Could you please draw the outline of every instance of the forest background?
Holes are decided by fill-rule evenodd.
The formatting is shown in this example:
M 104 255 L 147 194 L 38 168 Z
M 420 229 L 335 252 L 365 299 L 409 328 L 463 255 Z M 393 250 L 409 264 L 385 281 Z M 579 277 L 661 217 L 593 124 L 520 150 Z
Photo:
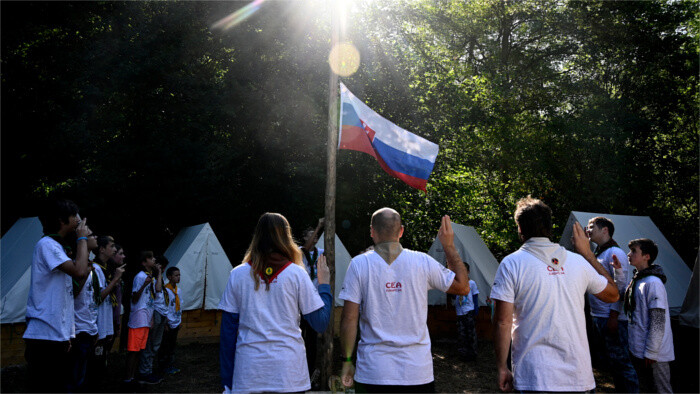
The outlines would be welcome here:
M 369 246 L 369 215 L 380 206 L 392 206 L 402 213 L 406 229 L 403 246 L 425 251 L 431 245 L 443 214 L 476 229 L 498 260 L 520 247 L 512 217 L 516 200 L 531 193 L 554 208 L 556 242 L 571 210 L 650 216 L 691 268 L 698 252 L 699 147 L 698 142 L 698 1 L 558 1 L 544 0 L 406 1 L 352 1 L 348 10 L 345 38 L 359 50 L 361 61 L 357 73 L 341 80 L 375 111 L 402 127 L 439 144 L 440 152 L 425 195 L 384 173 L 373 158 L 355 151 L 338 152 L 337 233 L 353 256 Z M 114 235 L 134 261 L 141 248 L 163 252 L 180 228 L 209 221 L 232 262 L 240 261 L 259 215 L 272 210 L 287 216 L 297 237 L 323 215 L 327 138 L 331 1 L 255 1 L 247 18 L 228 30 L 211 28 L 215 22 L 248 4 L 239 2 L 4 2 L 0 3 L 2 23 L 1 228 L 3 235 L 19 217 L 37 216 L 40 200 L 61 196 L 75 200 L 95 233 Z

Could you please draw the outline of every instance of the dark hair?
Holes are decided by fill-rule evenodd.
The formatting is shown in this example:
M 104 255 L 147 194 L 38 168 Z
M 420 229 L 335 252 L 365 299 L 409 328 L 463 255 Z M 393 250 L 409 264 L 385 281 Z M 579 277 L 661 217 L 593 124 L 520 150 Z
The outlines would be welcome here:
M 116 251 L 120 251 L 119 250 L 123 249 L 122 245 L 118 244 L 115 243 L 114 246 Z
M 543 237 L 550 238 L 552 230 L 552 210 L 543 202 L 530 196 L 522 198 L 517 202 L 514 217 L 516 223 L 519 227 L 524 240 L 534 237 Z
M 602 229 L 603 228 L 607 228 L 608 230 L 608 235 L 612 238 L 615 230 L 613 222 L 610 219 L 600 216 L 593 218 L 589 220 L 589 223 L 593 221 L 594 225 Z
M 140 255 L 140 262 L 142 263 L 146 261 L 147 259 L 152 258 L 154 257 L 154 253 L 151 251 L 142 251 Z
M 163 255 L 158 255 L 155 262 L 163 268 L 167 267 L 169 264 L 169 260 Z
M 173 267 L 169 267 L 166 271 L 166 277 L 169 277 L 173 275 L 175 271 L 180 271 L 178 267 L 172 266 Z
M 638 247 L 643 255 L 649 255 L 650 257 L 648 263 L 651 264 L 653 263 L 658 255 L 658 247 L 655 242 L 649 239 L 645 238 L 641 238 L 639 239 L 635 239 L 629 242 L 627 246 L 631 249 L 633 247 Z
M 98 236 L 97 238 L 97 242 L 98 250 L 99 252 L 99 248 L 103 248 L 107 247 L 110 242 L 114 243 L 114 241 L 113 237 L 109 236 Z
M 380 240 L 389 240 L 395 238 L 399 233 L 401 229 L 401 219 L 399 213 L 390 208 L 381 208 L 372 215 L 371 222 L 372 228 Z
M 42 224 L 44 233 L 47 234 L 57 233 L 60 229 L 62 223 L 68 223 L 71 216 L 76 216 L 79 212 L 79 208 L 73 201 L 67 200 L 53 200 L 46 203 L 42 208 L 39 219 Z

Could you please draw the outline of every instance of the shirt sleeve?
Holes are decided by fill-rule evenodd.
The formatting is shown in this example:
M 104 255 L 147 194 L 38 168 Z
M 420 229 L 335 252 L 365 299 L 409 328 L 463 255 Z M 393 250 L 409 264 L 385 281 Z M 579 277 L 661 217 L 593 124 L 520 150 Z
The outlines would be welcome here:
M 501 263 L 498 268 L 491 291 L 490 298 L 511 303 L 514 303 L 515 295 L 515 279 L 510 269 L 510 261 L 507 257 Z
M 601 292 L 607 287 L 608 281 L 604 276 L 599 274 L 588 262 L 585 262 L 584 271 L 588 280 L 587 285 L 586 292 L 593 295 L 597 294 Z
M 479 293 L 479 291 L 475 281 L 471 280 L 470 281 L 470 291 L 472 294 L 473 295 L 478 295 Z
M 63 248 L 59 243 L 55 242 L 46 242 L 42 248 L 42 257 L 46 264 L 49 271 L 54 269 L 66 262 L 71 260 L 66 254 Z
M 298 275 L 299 279 L 299 298 L 298 300 L 301 313 L 305 315 L 323 307 L 324 303 L 312 281 L 305 271 Z
M 132 293 L 135 293 L 139 291 L 143 285 L 145 281 L 146 275 L 142 272 L 144 271 L 140 271 L 134 278 L 132 286 Z M 132 300 L 133 303 L 135 303 L 139 300 Z M 146 289 L 144 289 L 145 293 Z
M 236 314 L 239 313 L 238 304 L 234 293 L 235 287 L 235 278 L 236 276 L 235 269 L 231 271 L 227 285 L 225 290 L 222 295 L 218 308 L 223 311 Z
M 648 309 L 666 309 L 668 304 L 667 297 L 667 293 L 664 284 L 659 280 L 652 280 L 647 283 L 648 289 L 645 293 L 646 301 Z
M 449 289 L 453 282 L 455 277 L 455 273 L 435 260 L 435 259 L 426 254 L 425 257 L 427 261 L 427 274 L 429 289 L 436 289 L 445 292 Z
M 621 249 L 617 248 L 613 248 L 613 253 L 618 259 L 621 265 L 622 275 L 625 280 L 616 283 L 620 297 L 619 301 L 611 304 L 611 310 L 617 311 L 619 313 L 623 313 L 624 295 L 626 287 L 629 282 L 628 278 L 629 278 L 630 265 L 627 257 L 625 253 Z M 615 278 L 614 273 L 612 274 Z M 611 257 L 612 260 L 612 254 Z
M 342 287 L 338 297 L 341 299 L 352 302 L 357 304 L 361 304 L 362 298 L 360 283 L 357 268 L 359 259 L 367 257 L 360 256 L 353 259 L 348 267 Z

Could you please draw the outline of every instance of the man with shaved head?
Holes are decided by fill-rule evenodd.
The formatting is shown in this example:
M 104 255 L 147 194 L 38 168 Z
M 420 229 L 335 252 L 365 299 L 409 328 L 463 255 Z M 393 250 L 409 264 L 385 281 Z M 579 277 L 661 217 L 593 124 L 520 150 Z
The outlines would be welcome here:
M 399 213 L 392 208 L 381 208 L 372 215 L 370 230 L 370 235 L 375 245 L 373 251 L 369 251 L 354 258 L 349 267 L 339 296 L 344 302 L 341 324 L 341 347 L 343 354 L 342 381 L 345 386 L 351 386 L 354 380 L 363 384 L 367 392 L 435 392 L 431 348 L 427 325 L 428 290 L 437 289 L 451 294 L 464 295 L 469 294 L 469 278 L 465 267 L 454 245 L 454 235 L 449 216 L 443 216 L 438 236 L 445 251 L 448 268 L 443 266 L 427 254 L 404 249 L 399 241 L 404 231 Z M 357 352 L 357 372 L 353 366 L 352 358 L 359 321 L 361 335 Z

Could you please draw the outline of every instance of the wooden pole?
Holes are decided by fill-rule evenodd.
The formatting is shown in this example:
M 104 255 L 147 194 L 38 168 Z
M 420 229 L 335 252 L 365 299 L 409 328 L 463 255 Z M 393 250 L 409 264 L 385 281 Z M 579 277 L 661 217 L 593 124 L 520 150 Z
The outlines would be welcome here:
M 325 218 L 324 241 L 324 251 L 330 271 L 330 281 L 331 293 L 335 298 L 335 213 L 336 191 L 336 160 L 338 141 L 338 110 L 339 81 L 338 76 L 331 68 L 329 80 L 328 128 L 327 161 L 327 178 L 325 198 Z M 329 379 L 333 374 L 333 356 L 334 320 L 334 300 L 331 310 L 329 325 L 322 336 L 322 345 L 323 353 L 320 366 L 321 391 L 326 391 Z M 331 42 L 331 49 L 339 42 L 339 28 L 337 7 L 332 6 L 331 29 L 332 33 Z

